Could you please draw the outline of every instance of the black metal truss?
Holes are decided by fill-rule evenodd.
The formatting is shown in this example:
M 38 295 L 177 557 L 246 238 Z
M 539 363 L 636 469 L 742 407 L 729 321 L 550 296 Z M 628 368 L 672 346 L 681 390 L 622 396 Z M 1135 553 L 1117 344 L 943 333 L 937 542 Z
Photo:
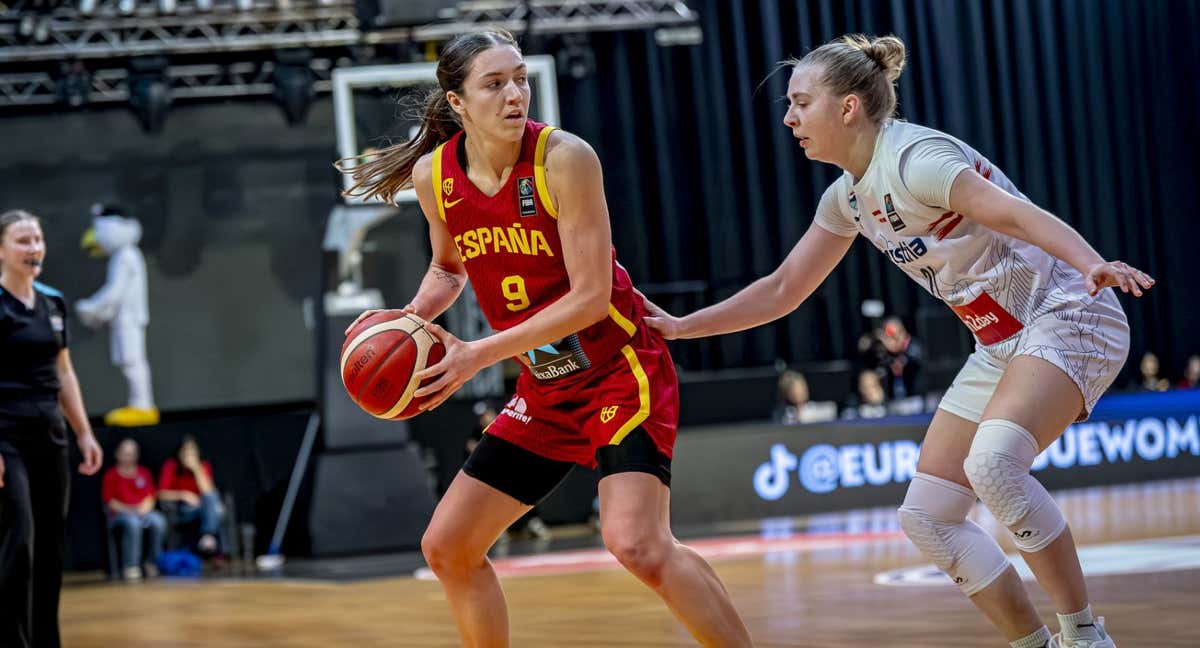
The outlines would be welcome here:
M 274 87 L 272 77 L 278 65 L 270 60 L 227 64 L 203 64 L 172 66 L 165 71 L 173 100 L 272 95 Z M 63 78 L 41 72 L 0 74 L 0 108 L 55 104 L 63 101 Z M 101 69 L 86 74 L 87 93 L 84 102 L 88 104 L 126 102 L 129 98 L 129 72 L 125 69 Z M 331 76 L 334 63 L 327 59 L 314 59 L 309 66 L 313 73 L 314 91 L 327 94 L 332 88 Z
M 360 27 L 353 0 L 199 0 L 212 6 L 202 11 L 194 0 L 177 0 L 170 13 L 160 13 L 155 0 L 142 0 L 130 15 L 121 14 L 118 0 L 100 0 L 87 16 L 81 12 L 79 3 L 63 5 L 51 13 L 34 16 L 22 0 L 6 5 L 0 2 L 0 43 L 0 62 L 45 61 L 165 54 L 267 50 L 294 47 L 322 48 L 395 42 L 426 42 L 442 40 L 455 34 L 486 26 L 501 27 L 520 33 L 556 34 L 675 26 L 695 24 L 697 17 L 684 0 L 531 0 L 473 0 L 456 3 L 456 18 L 432 24 L 378 31 L 364 31 Z M 24 22 L 41 22 L 43 31 L 36 36 Z

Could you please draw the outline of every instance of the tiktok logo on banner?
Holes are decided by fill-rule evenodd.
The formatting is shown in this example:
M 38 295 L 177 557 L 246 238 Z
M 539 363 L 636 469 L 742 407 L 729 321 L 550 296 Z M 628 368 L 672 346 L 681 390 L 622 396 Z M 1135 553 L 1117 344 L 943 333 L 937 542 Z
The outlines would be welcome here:
M 770 450 L 770 461 L 759 466 L 754 473 L 753 482 L 754 487 L 759 496 L 766 500 L 772 501 L 780 498 L 788 492 L 790 477 L 789 473 L 796 468 L 798 464 L 797 457 L 788 451 L 784 444 L 774 444 Z
M 852 488 L 866 486 L 880 486 L 890 483 L 905 483 L 915 475 L 919 445 L 908 439 L 874 444 L 869 443 L 838 446 L 820 444 L 809 447 L 799 457 L 781 443 L 771 446 L 769 461 L 758 466 L 753 475 L 753 487 L 762 500 L 773 501 L 782 498 L 790 488 L 792 471 L 796 471 L 801 486 L 812 494 L 828 494 L 840 488 Z

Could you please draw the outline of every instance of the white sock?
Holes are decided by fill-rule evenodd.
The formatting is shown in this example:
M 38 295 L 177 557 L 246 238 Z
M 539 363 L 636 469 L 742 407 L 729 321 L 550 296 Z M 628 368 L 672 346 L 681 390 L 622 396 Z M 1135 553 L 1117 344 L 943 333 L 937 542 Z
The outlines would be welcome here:
M 1085 639 L 1096 641 L 1102 638 L 1094 622 L 1090 605 L 1077 612 L 1065 615 L 1057 614 L 1063 637 L 1070 639 Z
M 1011 642 L 1010 645 L 1013 648 L 1047 648 L 1050 642 L 1052 636 L 1047 627 L 1043 626 L 1036 631 L 1026 636 Z
M 1045 625 L 1030 634 L 1013 641 L 1007 643 L 1014 648 L 1045 648 L 1050 646 L 1050 630 Z

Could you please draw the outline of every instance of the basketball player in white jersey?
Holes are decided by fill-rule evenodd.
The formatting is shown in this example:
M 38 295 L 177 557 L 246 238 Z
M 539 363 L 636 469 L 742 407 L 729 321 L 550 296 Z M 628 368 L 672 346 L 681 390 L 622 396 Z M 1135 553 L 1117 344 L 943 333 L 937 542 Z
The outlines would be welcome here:
M 929 292 L 949 305 L 976 337 L 976 347 L 942 401 L 927 431 L 916 474 L 899 512 L 901 526 L 912 541 L 947 574 L 1016 648 L 1115 648 L 1100 618 L 1093 618 L 1072 535 L 1058 507 L 1029 472 L 1034 459 L 1074 421 L 1084 420 L 1125 362 L 1129 344 L 1128 323 L 1111 287 L 1140 296 L 1155 280 L 1127 264 L 1103 259 L 1075 230 L 1029 201 L 996 166 L 970 147 L 945 133 L 893 119 L 896 81 L 904 64 L 904 44 L 894 36 L 871 40 L 855 34 L 826 44 L 792 62 L 785 121 L 810 159 L 835 164 L 845 172 L 823 194 L 813 223 L 779 268 L 725 301 L 678 319 L 653 306 L 647 322 L 669 338 L 696 338 L 747 329 L 786 316 L 810 296 L 848 251 L 856 236 L 861 234 Z M 1053 636 L 1041 621 L 1015 571 L 996 541 L 966 517 L 978 497 L 1011 532 L 1017 547 L 1056 607 L 1062 632 Z

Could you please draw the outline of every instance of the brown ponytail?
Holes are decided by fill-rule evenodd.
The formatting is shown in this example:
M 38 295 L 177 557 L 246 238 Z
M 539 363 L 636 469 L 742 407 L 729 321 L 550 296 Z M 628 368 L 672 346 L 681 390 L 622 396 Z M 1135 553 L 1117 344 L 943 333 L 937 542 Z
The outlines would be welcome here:
M 360 157 L 343 158 L 335 162 L 335 167 L 340 171 L 351 175 L 353 182 L 351 188 L 342 194 L 346 197 L 377 198 L 391 204 L 398 192 L 412 187 L 412 170 L 419 158 L 432 151 L 461 128 L 456 115 L 449 105 L 445 91 L 435 88 L 429 92 L 424 102 L 424 110 L 418 132 L 411 141 L 396 144 Z
M 399 192 L 412 187 L 412 171 L 418 159 L 434 150 L 439 145 L 463 128 L 458 116 L 451 107 L 446 96 L 448 92 L 463 93 L 463 84 L 477 55 L 485 50 L 498 46 L 510 46 L 520 51 L 516 41 L 507 31 L 498 30 L 460 35 L 449 42 L 444 49 L 437 66 L 438 86 L 427 95 L 418 133 L 411 141 L 393 145 L 363 156 L 340 159 L 333 165 L 342 173 L 350 174 L 353 180 L 351 188 L 343 193 L 344 197 L 376 198 L 391 204 Z

